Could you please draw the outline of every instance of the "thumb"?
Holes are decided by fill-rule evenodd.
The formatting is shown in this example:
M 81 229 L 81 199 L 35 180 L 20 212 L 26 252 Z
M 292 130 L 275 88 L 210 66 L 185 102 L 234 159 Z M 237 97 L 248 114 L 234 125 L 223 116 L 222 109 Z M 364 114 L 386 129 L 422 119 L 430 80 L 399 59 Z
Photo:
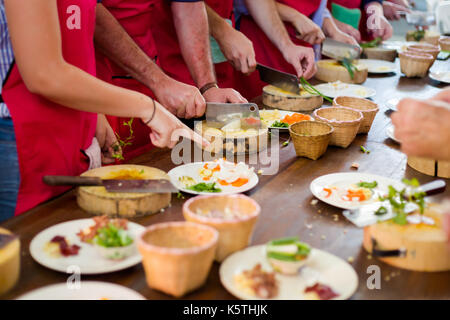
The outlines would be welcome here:
M 195 95 L 195 100 L 194 100 L 196 112 L 196 116 L 199 117 L 203 116 L 206 110 L 206 102 L 203 96 L 199 93 Z

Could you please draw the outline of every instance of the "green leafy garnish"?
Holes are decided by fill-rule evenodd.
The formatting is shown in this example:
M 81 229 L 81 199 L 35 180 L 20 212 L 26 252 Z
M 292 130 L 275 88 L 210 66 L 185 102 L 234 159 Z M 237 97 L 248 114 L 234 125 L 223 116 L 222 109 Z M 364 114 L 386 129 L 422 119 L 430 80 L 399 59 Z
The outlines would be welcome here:
M 366 149 L 364 146 L 360 146 L 361 151 L 366 154 L 370 154 L 370 150 Z
M 284 122 L 276 121 L 273 123 L 272 123 L 271 127 L 282 128 L 289 128 L 289 124 Z
M 198 192 L 204 192 L 217 193 L 223 191 L 219 188 L 217 188 L 215 187 L 216 183 L 200 183 L 196 184 L 187 188 L 187 189 Z
M 180 199 L 185 199 L 184 195 L 180 192 L 177 193 L 177 198 Z
M 124 148 L 132 145 L 132 142 L 131 142 L 134 138 L 134 131 L 132 125 L 134 120 L 132 117 L 129 121 L 123 122 L 123 125 L 130 128 L 129 129 L 130 133 L 128 137 L 124 139 L 121 138 L 117 132 L 115 133 L 117 138 L 117 142 L 116 143 L 112 145 L 112 148 L 115 153 L 114 152 L 113 158 L 117 159 L 118 160 L 124 160 L 123 153 Z
M 333 103 L 333 100 L 323 94 L 319 91 L 313 86 L 303 77 L 302 76 L 299 80 L 304 90 L 310 94 L 314 95 L 318 95 L 322 97 L 329 102 Z
M 282 143 L 282 147 L 284 147 L 288 146 L 290 142 L 290 137 L 288 140 Z
M 377 181 L 372 181 L 374 182 L 359 182 L 357 185 L 358 187 L 370 189 L 376 188 L 378 185 Z
M 380 216 L 386 214 L 388 212 L 386 208 L 387 207 L 381 206 L 375 213 L 375 215 Z
M 307 257 L 310 253 L 311 249 L 309 245 L 305 243 L 299 241 L 298 237 L 293 237 L 291 238 L 285 238 L 274 240 L 269 242 L 267 246 L 267 257 L 279 260 L 286 261 L 298 261 L 303 259 Z M 290 245 L 294 245 L 297 247 L 297 251 L 295 252 L 278 251 L 276 247 L 279 246 L 288 246 Z
M 382 40 L 382 38 L 380 37 L 378 37 L 373 40 L 369 42 L 362 43 L 360 44 L 361 48 L 373 48 L 377 47 L 381 44 Z
M 101 228 L 97 231 L 97 234 L 93 241 L 98 245 L 108 248 L 117 247 L 123 247 L 133 244 L 133 239 L 129 235 L 127 231 L 121 228 L 118 228 L 112 224 L 109 224 L 107 227 Z

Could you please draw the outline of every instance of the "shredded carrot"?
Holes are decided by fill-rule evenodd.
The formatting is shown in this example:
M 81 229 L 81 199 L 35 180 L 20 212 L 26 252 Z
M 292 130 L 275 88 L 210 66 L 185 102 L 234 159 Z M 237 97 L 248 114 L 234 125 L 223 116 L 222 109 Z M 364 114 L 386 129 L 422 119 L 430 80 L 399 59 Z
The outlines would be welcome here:
M 332 192 L 333 191 L 329 188 L 324 188 L 323 191 L 327 192 L 327 195 L 325 197 L 327 198 L 331 196 Z
M 282 122 L 287 123 L 291 125 L 291 124 L 307 120 L 310 120 L 311 118 L 310 116 L 301 114 L 299 113 L 295 113 L 291 115 L 286 115 L 282 121 Z
M 354 191 L 352 190 L 348 190 L 347 193 L 346 197 L 351 201 L 353 198 L 357 198 L 359 202 L 360 201 L 364 201 L 366 200 L 366 196 L 362 190 L 358 190 Z
M 224 180 L 218 180 L 219 184 L 223 186 L 226 186 L 231 185 L 229 183 Z
M 240 187 L 246 184 L 249 180 L 244 178 L 240 178 L 238 179 L 232 183 L 232 186 L 236 187 Z

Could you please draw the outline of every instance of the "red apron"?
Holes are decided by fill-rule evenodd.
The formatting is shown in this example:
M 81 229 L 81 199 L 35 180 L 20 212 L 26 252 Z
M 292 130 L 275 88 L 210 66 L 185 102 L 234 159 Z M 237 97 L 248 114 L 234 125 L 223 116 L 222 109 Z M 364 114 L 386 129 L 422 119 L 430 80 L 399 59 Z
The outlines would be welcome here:
M 81 151 L 87 149 L 91 144 L 95 135 L 97 116 L 93 113 L 83 112 L 61 106 L 32 93 L 27 89 L 16 66 L 14 66 L 3 88 L 2 96 L 8 107 L 14 123 L 18 154 L 21 180 L 16 209 L 16 215 L 24 212 L 49 199 L 69 189 L 65 187 L 58 188 L 46 186 L 42 181 L 43 175 L 78 175 L 87 169 L 89 164 Z M 67 62 L 93 75 L 96 70 L 93 37 L 95 26 L 95 20 L 96 0 L 80 0 L 75 3 L 80 9 L 81 29 L 69 29 L 67 22 L 73 15 L 68 8 L 74 4 L 74 0 L 57 0 L 61 31 L 63 56 Z
M 151 29 L 151 22 L 155 5 L 158 0 L 103 0 L 102 3 L 120 23 L 127 32 L 145 53 L 152 59 L 157 59 L 157 52 Z M 97 69 L 98 77 L 117 86 L 131 90 L 137 91 L 153 98 L 155 97 L 151 90 L 147 87 L 131 77 L 123 70 L 100 53 L 97 53 Z M 151 129 L 136 118 L 133 122 L 134 137 L 131 146 L 127 146 L 123 151 L 125 160 L 126 161 L 150 150 L 152 146 L 149 136 Z M 129 128 L 122 124 L 130 119 L 126 118 L 107 116 L 112 128 L 121 138 L 127 138 L 130 134 Z
M 257 62 L 288 73 L 297 74 L 292 65 L 285 60 L 282 54 L 274 44 L 270 40 L 254 21 L 251 16 L 246 15 L 241 17 L 240 24 L 240 31 L 244 33 L 253 43 Z M 238 91 L 250 100 L 262 94 L 262 88 L 267 85 L 259 79 L 259 74 L 256 71 L 249 76 L 241 75 L 239 83 Z M 309 17 L 320 7 L 321 0 L 277 0 L 278 2 L 289 6 L 295 9 L 301 13 Z M 285 23 L 286 28 L 291 38 L 294 43 L 301 46 L 312 47 L 311 45 L 295 37 L 295 29 L 291 24 Z
M 331 1 L 328 1 L 328 7 L 331 13 L 332 3 L 334 3 L 340 5 L 349 9 L 360 9 L 362 13 L 361 18 L 361 20 L 359 25 L 359 29 L 363 41 L 369 41 L 373 40 L 373 36 L 368 32 L 367 27 L 367 15 L 364 9 L 365 8 L 361 8 L 362 0 L 335 0 Z
M 158 0 L 152 19 L 152 31 L 156 43 L 158 54 L 158 62 L 161 67 L 168 75 L 177 80 L 191 85 L 196 86 L 182 55 L 173 21 L 171 6 L 171 2 L 166 0 Z M 216 64 L 215 67 L 218 83 L 222 87 L 234 87 L 234 72 L 232 66 L 227 62 Z M 205 2 L 221 16 L 226 19 L 231 19 L 233 10 L 233 0 L 206 0 Z

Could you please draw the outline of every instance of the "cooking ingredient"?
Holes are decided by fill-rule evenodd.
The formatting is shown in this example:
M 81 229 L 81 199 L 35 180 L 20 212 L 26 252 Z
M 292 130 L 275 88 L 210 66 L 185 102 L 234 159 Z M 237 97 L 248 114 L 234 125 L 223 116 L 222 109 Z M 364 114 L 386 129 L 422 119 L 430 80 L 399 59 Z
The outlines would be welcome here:
M 192 177 L 186 176 L 181 176 L 183 177 L 179 177 L 179 181 L 186 187 L 188 187 L 192 186 L 196 184 L 196 182 Z
M 346 195 L 341 198 L 345 201 L 354 201 L 354 199 L 355 199 L 360 202 L 368 200 L 372 197 L 372 192 L 370 189 L 364 188 L 348 188 L 347 191 Z
M 375 213 L 375 215 L 380 216 L 386 214 L 388 212 L 386 208 L 387 207 L 381 206 Z
M 379 46 L 382 42 L 382 38 L 380 37 L 378 37 L 373 40 L 368 42 L 361 43 L 360 46 L 362 48 L 375 48 Z M 418 39 L 417 41 L 419 41 Z
M 370 150 L 366 149 L 364 146 L 360 146 L 361 151 L 366 154 L 370 154 Z
M 97 235 L 95 236 L 94 241 L 97 245 L 108 248 L 117 247 L 125 247 L 131 245 L 133 242 L 133 240 L 125 229 L 118 227 L 117 228 L 114 224 L 110 224 L 106 227 L 104 227 L 97 230 Z
M 132 117 L 129 121 L 123 122 L 123 125 L 130 128 L 129 129 L 130 133 L 129 136 L 123 139 L 119 136 L 117 132 L 115 133 L 117 138 L 117 142 L 112 145 L 112 148 L 114 152 L 113 157 L 117 160 L 124 160 L 123 154 L 123 150 L 128 146 L 132 146 L 132 141 L 134 138 L 134 133 L 132 125 L 134 120 Z
M 347 70 L 349 73 L 352 80 L 354 79 L 354 72 L 357 71 L 357 67 L 356 66 L 353 62 L 346 58 L 344 58 L 342 62 L 341 60 L 342 67 L 343 65 Z
M 305 291 L 307 298 L 314 300 L 329 300 L 339 296 L 337 293 L 332 290 L 332 288 L 326 285 L 318 283 L 317 283 L 312 286 L 306 288 Z
M 276 122 L 272 123 L 271 127 L 280 128 L 289 128 L 289 124 L 285 122 L 275 121 Z
M 333 100 L 328 97 L 327 97 L 324 95 L 313 86 L 303 77 L 302 76 L 299 80 L 303 88 L 304 89 L 309 93 L 313 95 L 319 95 L 329 102 L 333 103 Z
M 331 196 L 332 192 L 332 189 L 330 188 L 325 188 L 322 190 L 326 192 L 326 193 L 325 197 L 327 198 Z
M 291 115 L 286 115 L 282 120 L 283 123 L 286 123 L 290 125 L 295 123 L 307 120 L 310 120 L 311 118 L 310 116 L 301 114 L 302 113 L 295 113 Z
M 115 227 L 120 229 L 127 230 L 128 226 L 128 221 L 125 219 L 111 219 L 106 216 L 102 216 L 98 217 L 93 217 L 94 225 L 91 226 L 83 230 L 80 230 L 77 234 L 81 241 L 92 244 L 100 229 L 108 227 L 109 225 L 113 225 Z
M 65 238 L 66 237 L 60 236 L 54 236 L 46 245 L 45 249 L 44 250 L 48 252 L 51 256 L 59 257 L 61 255 L 65 257 L 78 255 L 80 248 L 79 246 L 75 245 L 70 245 Z
M 199 183 L 195 185 L 188 187 L 187 189 L 198 192 L 204 192 L 217 193 L 223 191 L 219 188 L 215 188 L 216 184 L 215 182 L 213 183 Z
M 357 186 L 363 188 L 373 189 L 377 187 L 378 185 L 377 181 L 369 182 L 364 182 L 362 181 L 358 183 Z
M 269 242 L 266 247 L 266 252 L 268 260 L 274 269 L 276 271 L 281 273 L 290 275 L 297 274 L 299 269 L 304 266 L 311 250 L 308 244 L 299 241 L 298 237 L 293 237 L 291 238 L 283 238 Z
M 249 270 L 245 270 L 241 273 L 235 275 L 234 280 L 238 288 L 250 295 L 259 297 L 263 299 L 270 299 L 274 297 L 278 294 L 278 285 L 277 281 L 275 277 L 275 273 L 271 272 L 267 272 L 263 270 L 261 264 L 257 264 L 253 269 Z

